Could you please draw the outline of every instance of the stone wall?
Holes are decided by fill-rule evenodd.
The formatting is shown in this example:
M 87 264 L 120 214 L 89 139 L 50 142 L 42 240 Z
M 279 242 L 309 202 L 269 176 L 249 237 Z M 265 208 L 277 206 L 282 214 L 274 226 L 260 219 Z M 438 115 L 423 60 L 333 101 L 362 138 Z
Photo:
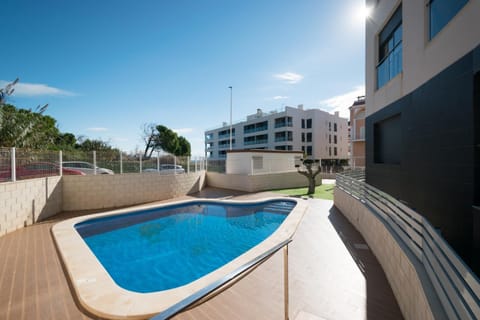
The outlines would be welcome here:
M 0 236 L 49 217 L 58 213 L 62 210 L 62 180 L 60 176 L 49 177 L 25 180 L 15 182 L 0 183 Z
M 157 201 L 164 200 L 189 194 L 201 191 L 205 183 L 205 171 L 192 173 L 173 175 L 163 175 L 156 173 L 136 173 L 116 175 L 63 176 L 63 210 L 67 211 L 119 207 Z

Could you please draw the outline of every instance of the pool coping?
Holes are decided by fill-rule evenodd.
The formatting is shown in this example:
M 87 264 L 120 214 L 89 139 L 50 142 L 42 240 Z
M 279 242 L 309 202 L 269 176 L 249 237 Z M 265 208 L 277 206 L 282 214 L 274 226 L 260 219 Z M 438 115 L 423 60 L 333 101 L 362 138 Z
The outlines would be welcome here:
M 136 206 L 73 218 L 58 223 L 52 227 L 52 234 L 71 283 L 79 302 L 86 310 L 100 317 L 115 319 L 143 319 L 152 317 L 167 310 L 215 283 L 227 277 L 241 267 L 250 263 L 260 256 L 284 242 L 292 239 L 306 211 L 308 204 L 306 200 L 281 197 L 270 197 L 262 199 L 241 201 L 235 200 L 196 199 L 170 202 L 161 204 Z M 256 204 L 272 200 L 295 201 L 296 205 L 276 231 L 262 242 L 233 260 L 212 272 L 186 285 L 172 289 L 150 293 L 140 293 L 127 290 L 116 284 L 85 243 L 74 227 L 76 224 L 92 218 L 105 217 L 125 213 L 134 210 L 144 210 L 199 202 L 233 204 Z

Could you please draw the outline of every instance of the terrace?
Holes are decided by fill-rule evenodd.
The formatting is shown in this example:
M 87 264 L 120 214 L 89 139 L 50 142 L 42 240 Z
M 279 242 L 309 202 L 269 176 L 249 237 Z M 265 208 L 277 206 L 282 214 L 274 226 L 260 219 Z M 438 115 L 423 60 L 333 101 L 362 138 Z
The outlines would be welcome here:
M 308 199 L 309 208 L 289 248 L 289 314 L 291 319 L 401 319 L 402 315 L 383 271 L 362 237 L 334 206 L 332 201 Z M 83 309 L 77 301 L 58 255 L 50 230 L 55 223 L 68 218 L 93 212 L 93 210 L 84 211 L 63 212 L 45 221 L 8 234 L 0 238 L 0 247 L 3 257 L 0 263 L 0 319 L 98 319 Z M 232 286 L 218 295 L 198 306 L 178 314 L 173 319 L 282 319 L 284 315 L 283 253 L 279 252 Z M 274 195 L 267 192 L 251 193 L 211 188 L 207 188 L 198 193 L 180 198 L 222 198 L 227 196 L 236 199 L 255 199 Z

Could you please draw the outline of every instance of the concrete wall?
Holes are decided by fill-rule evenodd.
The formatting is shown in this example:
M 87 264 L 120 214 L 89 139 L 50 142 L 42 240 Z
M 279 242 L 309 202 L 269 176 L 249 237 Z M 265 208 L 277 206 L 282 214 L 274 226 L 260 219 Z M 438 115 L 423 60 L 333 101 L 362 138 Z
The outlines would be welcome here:
M 401 243 L 384 223 L 360 201 L 338 188 L 335 188 L 334 197 L 334 204 L 362 235 L 381 265 L 391 286 L 398 303 L 403 314 L 406 319 L 441 319 L 446 318 L 443 311 L 443 308 L 435 294 L 424 268 L 414 255 L 406 248 Z
M 205 183 L 205 171 L 200 171 L 195 173 L 172 175 L 161 175 L 157 173 L 137 173 L 118 175 L 63 176 L 63 210 L 67 211 L 78 210 L 119 207 L 167 199 L 201 191 Z
M 252 192 L 268 190 L 302 187 L 308 186 L 307 178 L 295 172 L 290 172 L 271 174 L 247 175 L 230 175 L 212 172 L 208 172 L 207 177 L 207 185 L 212 187 Z M 334 178 L 334 174 L 326 176 L 321 174 L 317 178 L 317 184 L 321 182 L 320 178 Z
M 0 183 L 0 236 L 18 229 L 49 217 L 58 213 L 62 210 L 62 181 L 60 176 L 24 180 L 13 182 Z

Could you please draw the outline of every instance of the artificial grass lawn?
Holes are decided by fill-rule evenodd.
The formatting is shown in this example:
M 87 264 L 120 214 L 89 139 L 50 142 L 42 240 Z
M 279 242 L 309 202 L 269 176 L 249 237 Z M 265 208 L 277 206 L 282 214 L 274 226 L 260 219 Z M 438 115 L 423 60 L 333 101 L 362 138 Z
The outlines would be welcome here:
M 315 198 L 330 200 L 333 200 L 333 192 L 335 185 L 333 184 L 323 184 L 319 186 L 316 186 L 314 195 L 308 195 L 307 193 L 308 187 L 289 189 L 272 190 L 272 193 L 273 192 L 290 196 L 309 196 Z

